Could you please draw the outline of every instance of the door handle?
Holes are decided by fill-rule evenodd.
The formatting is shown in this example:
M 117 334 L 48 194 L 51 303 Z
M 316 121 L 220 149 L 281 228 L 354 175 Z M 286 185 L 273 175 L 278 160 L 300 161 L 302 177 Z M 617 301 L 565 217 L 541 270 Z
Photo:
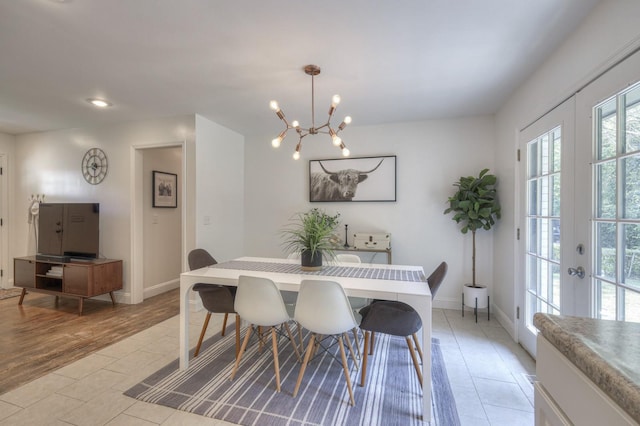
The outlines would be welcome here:
M 583 267 L 581 266 L 576 267 L 578 268 L 569 267 L 567 273 L 571 276 L 577 276 L 581 279 L 585 277 L 585 271 Z

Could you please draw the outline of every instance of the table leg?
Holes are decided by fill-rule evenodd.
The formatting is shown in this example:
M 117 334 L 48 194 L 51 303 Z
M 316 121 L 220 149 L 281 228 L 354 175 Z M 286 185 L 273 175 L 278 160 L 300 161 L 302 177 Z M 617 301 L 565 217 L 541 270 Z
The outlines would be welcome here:
M 420 316 L 423 325 L 422 330 L 422 341 L 423 353 L 425 354 L 422 365 L 423 383 L 422 382 L 423 396 L 423 421 L 427 424 L 433 424 L 432 414 L 431 399 L 432 386 L 431 385 L 431 369 L 432 361 L 431 354 L 432 316 L 432 303 L 431 296 L 423 296 L 419 297 L 413 296 L 409 296 L 398 294 L 398 300 L 408 304 L 415 309 Z
M 27 292 L 25 287 L 24 289 L 23 287 L 22 291 L 19 301 L 18 305 L 22 305 L 23 303 L 24 296 L 25 296 Z
M 181 370 L 187 369 L 189 364 L 189 299 L 190 291 L 193 285 L 187 282 L 181 277 L 180 292 L 180 321 L 179 319 L 180 334 L 179 365 Z

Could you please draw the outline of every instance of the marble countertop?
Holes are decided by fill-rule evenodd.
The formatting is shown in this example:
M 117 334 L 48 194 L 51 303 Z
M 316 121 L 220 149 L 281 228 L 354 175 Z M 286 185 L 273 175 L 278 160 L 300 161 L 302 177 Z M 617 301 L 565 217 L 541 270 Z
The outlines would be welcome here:
M 635 420 L 640 423 L 640 323 L 634 323 L 536 313 L 534 317 L 534 324 L 542 335 Z

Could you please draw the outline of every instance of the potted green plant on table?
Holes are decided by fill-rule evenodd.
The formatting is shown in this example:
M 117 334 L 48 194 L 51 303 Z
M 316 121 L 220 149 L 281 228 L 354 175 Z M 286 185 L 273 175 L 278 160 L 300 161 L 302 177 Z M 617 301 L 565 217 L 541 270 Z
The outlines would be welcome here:
M 454 195 L 448 198 L 449 207 L 445 210 L 443 214 L 454 213 L 453 220 L 462 224 L 461 233 L 466 234 L 470 231 L 472 235 L 472 283 L 466 284 L 463 289 L 463 296 L 466 303 L 473 301 L 474 305 L 467 305 L 479 308 L 484 308 L 488 306 L 487 287 L 476 283 L 476 231 L 481 229 L 490 230 L 495 223 L 501 216 L 501 210 L 497 196 L 497 191 L 495 187 L 497 180 L 496 176 L 488 173 L 490 169 L 483 169 L 477 177 L 472 176 L 462 177 L 452 185 L 458 188 Z
M 301 260 L 301 265 L 303 270 L 318 270 L 322 268 L 322 261 L 323 257 L 330 258 L 334 257 L 333 250 L 335 246 L 335 241 L 334 234 L 339 223 L 339 213 L 331 215 L 317 208 L 313 208 L 308 211 L 295 214 L 291 219 L 289 224 L 282 230 L 283 238 L 283 248 L 288 254 L 296 253 L 300 254 Z

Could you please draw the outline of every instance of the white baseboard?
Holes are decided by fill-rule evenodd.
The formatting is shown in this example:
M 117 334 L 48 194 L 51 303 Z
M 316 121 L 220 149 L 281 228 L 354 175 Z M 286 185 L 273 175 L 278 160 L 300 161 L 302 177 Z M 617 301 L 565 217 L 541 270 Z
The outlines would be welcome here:
M 160 283 L 155 285 L 144 289 L 144 299 L 155 296 L 176 288 L 179 288 L 180 284 L 179 278 L 162 283 Z
M 461 298 L 457 299 L 453 298 L 438 297 L 437 299 L 433 300 L 432 304 L 433 308 L 440 309 L 457 310 L 461 310 L 462 304 Z
M 144 289 L 144 299 L 145 299 L 164 293 L 175 288 L 179 288 L 180 284 L 178 277 L 177 279 L 172 280 L 149 287 Z M 114 292 L 114 297 L 117 303 L 132 304 L 132 300 L 131 293 L 123 290 L 119 290 Z M 109 294 L 106 294 L 94 297 L 95 299 L 107 301 L 111 301 Z
M 512 321 L 505 313 L 494 305 L 492 305 L 491 308 L 495 318 L 496 318 L 501 325 L 502 325 L 512 338 L 513 340 L 517 342 L 517 334 L 516 330 L 517 324 Z

